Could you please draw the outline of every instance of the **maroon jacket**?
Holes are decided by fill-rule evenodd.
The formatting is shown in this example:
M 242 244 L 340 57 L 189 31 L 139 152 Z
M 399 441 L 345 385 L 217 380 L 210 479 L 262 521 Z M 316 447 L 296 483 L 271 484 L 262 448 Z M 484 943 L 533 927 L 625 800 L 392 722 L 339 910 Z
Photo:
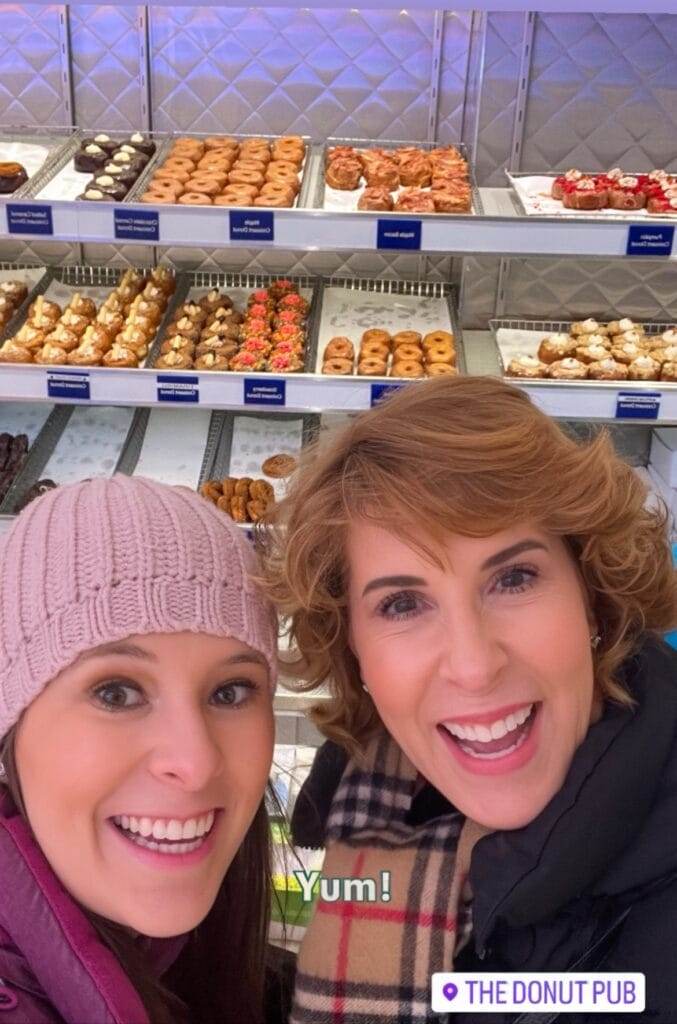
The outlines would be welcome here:
M 139 997 L 113 953 L 103 944 L 89 921 L 58 880 L 7 793 L 0 801 L 0 1024 L 151 1024 Z M 151 962 L 159 977 L 173 963 L 182 948 L 186 935 L 168 939 L 146 939 Z

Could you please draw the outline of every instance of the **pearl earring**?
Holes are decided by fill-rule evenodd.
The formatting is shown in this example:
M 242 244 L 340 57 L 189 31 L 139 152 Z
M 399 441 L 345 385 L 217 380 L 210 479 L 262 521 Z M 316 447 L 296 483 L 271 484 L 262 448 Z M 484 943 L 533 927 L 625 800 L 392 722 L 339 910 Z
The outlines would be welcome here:
M 596 650 L 599 645 L 601 641 L 601 635 L 597 634 L 590 638 L 590 640 L 593 650 Z
M 362 688 L 365 692 L 369 693 L 368 687 L 364 684 L 362 684 Z
M 1 760 L 0 762 L 0 780 L 6 778 L 7 773 L 3 762 Z

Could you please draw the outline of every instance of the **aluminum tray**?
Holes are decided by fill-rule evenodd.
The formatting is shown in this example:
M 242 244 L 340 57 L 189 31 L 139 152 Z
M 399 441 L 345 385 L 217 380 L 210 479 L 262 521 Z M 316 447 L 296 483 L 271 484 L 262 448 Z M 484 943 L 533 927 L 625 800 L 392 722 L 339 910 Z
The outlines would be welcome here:
M 8 272 L 20 278 L 22 271 L 36 271 L 41 275 L 32 287 L 29 287 L 27 297 L 16 309 L 6 326 L 4 332 L 0 332 L 0 344 L 15 333 L 26 319 L 28 308 L 32 302 L 44 289 L 44 277 L 48 272 L 46 267 L 38 264 L 16 264 L 9 262 L 0 262 L 0 272 Z
M 333 278 L 322 280 L 321 297 L 323 301 L 325 288 L 342 288 L 353 291 L 360 291 L 382 296 L 410 296 L 418 298 L 430 298 L 446 300 L 451 330 L 454 336 L 459 371 L 463 376 L 468 373 L 464 348 L 462 331 L 456 308 L 456 292 L 452 286 L 444 282 L 434 282 L 402 280 L 357 278 Z M 307 360 L 312 372 L 322 379 L 326 379 L 321 373 L 321 368 L 317 369 L 324 301 L 314 321 L 313 332 L 309 342 Z M 413 379 L 388 376 L 364 378 L 353 373 L 352 377 L 339 378 L 373 382 L 408 383 Z
M 101 287 L 114 288 L 128 268 L 121 267 L 65 266 L 58 268 L 47 267 L 44 275 L 34 288 L 8 325 L 5 337 L 9 337 L 11 333 L 15 333 L 23 324 L 27 318 L 28 307 L 33 300 L 47 291 L 51 283 L 55 281 L 77 290 L 88 287 Z M 151 356 L 172 316 L 181 287 L 180 275 L 176 274 L 176 289 L 169 301 L 163 317 L 156 331 L 156 339 L 150 347 L 148 355 L 141 369 L 147 369 L 151 364 Z M 23 366 L 33 369 L 36 364 L 25 364 L 11 363 L 13 370 Z M 95 369 L 103 369 L 115 373 L 117 368 L 101 366 Z M 141 271 L 152 268 L 140 267 Z M 0 364 L 0 374 L 4 365 Z
M 497 332 L 501 329 L 532 331 L 545 334 L 554 333 L 569 333 L 573 320 L 540 320 L 525 318 L 498 318 L 489 320 L 489 326 L 496 348 L 496 355 L 502 376 L 508 382 L 513 384 L 517 381 L 542 386 L 575 388 L 604 387 L 614 389 L 631 387 L 633 389 L 677 391 L 677 382 L 663 381 L 647 381 L 623 380 L 619 381 L 575 380 L 539 378 L 526 379 L 509 376 L 497 338 Z M 674 322 L 641 322 L 647 334 L 658 335 L 674 326 Z M 600 324 L 617 318 L 606 313 L 598 317 Z
M 60 152 L 58 152 L 28 184 L 30 188 L 24 195 L 34 198 L 72 161 L 83 139 L 99 134 L 105 133 L 113 140 L 125 141 L 138 130 L 156 142 L 156 150 L 140 177 L 144 176 L 148 169 L 155 166 L 163 141 L 168 137 L 167 133 L 150 132 L 141 129 L 132 129 L 128 131 L 110 130 L 103 128 L 90 130 L 79 129 Z M 131 193 L 138 183 L 138 178 L 137 182 L 123 200 L 110 200 L 110 203 L 129 202 Z M 90 181 L 96 172 L 83 172 L 83 179 L 86 173 Z
M 566 170 L 558 170 L 545 172 L 527 171 L 513 172 L 504 167 L 504 172 L 509 182 L 511 195 L 518 211 L 521 216 L 534 217 L 554 218 L 562 220 L 582 220 L 593 223 L 610 221 L 619 222 L 653 222 L 657 220 L 677 220 L 677 214 L 650 214 L 644 209 L 637 211 L 618 211 L 607 209 L 596 211 L 586 211 L 568 210 L 563 207 L 558 210 L 538 212 L 527 208 L 519 192 L 514 185 L 514 180 L 532 177 L 539 177 L 548 178 L 554 181 L 556 177 L 566 174 Z M 630 175 L 639 175 L 647 172 L 626 172 Z M 599 171 L 585 172 L 591 175 L 603 173 Z M 676 175 L 677 171 L 671 171 L 671 173 Z
M 0 138 L 4 144 L 11 143 L 22 143 L 46 147 L 48 151 L 41 168 L 29 176 L 27 182 L 12 193 L 1 195 L 1 199 L 9 201 L 32 196 L 35 183 L 43 179 L 49 168 L 59 162 L 64 154 L 73 152 L 77 145 L 74 141 L 77 129 L 72 126 L 57 127 L 51 126 L 0 126 Z
M 70 406 L 56 406 L 49 415 L 45 423 L 28 452 L 25 462 L 7 492 L 0 506 L 0 515 L 17 515 L 18 508 L 30 487 L 38 481 L 58 441 L 69 421 L 74 407 Z
M 151 413 L 157 410 L 143 409 L 137 409 L 134 416 L 129 432 L 115 470 L 126 475 L 133 475 L 140 458 Z M 212 411 L 206 445 L 201 457 L 201 466 L 199 474 L 199 484 L 203 483 L 208 477 L 209 468 L 214 462 L 222 433 L 224 412 Z
M 259 138 L 271 142 L 277 141 L 285 136 L 277 135 L 231 133 L 225 132 L 194 133 L 175 133 L 166 139 L 156 152 L 155 157 L 144 171 L 130 191 L 125 201 L 138 202 L 159 163 L 166 159 L 174 143 L 180 138 L 188 138 L 200 140 L 220 134 L 235 139 L 239 142 L 254 138 Z M 292 209 L 302 208 L 307 205 L 308 193 L 310 186 L 310 175 L 309 171 L 312 151 L 312 140 L 307 136 L 301 136 L 306 146 L 306 154 L 300 173 L 300 189 Z
M 221 435 L 214 451 L 212 461 L 203 465 L 204 472 L 200 480 L 200 484 L 211 479 L 221 479 L 229 476 L 231 463 L 235 418 L 249 418 L 255 420 L 276 421 L 287 422 L 291 419 L 297 419 L 302 420 L 302 447 L 306 446 L 316 439 L 319 431 L 319 416 L 314 414 L 305 414 L 259 413 L 243 411 L 223 413 L 223 421 Z
M 413 146 L 424 151 L 429 151 L 450 143 L 442 144 L 435 142 L 421 142 L 408 140 L 381 140 L 329 137 L 323 147 L 312 205 L 316 209 L 325 209 L 325 198 L 326 184 L 324 175 L 328 149 L 337 146 L 351 146 L 355 148 L 366 149 L 379 148 L 383 149 L 407 146 Z M 480 194 L 466 146 L 460 143 L 451 143 L 455 146 L 468 163 L 469 180 L 471 191 L 472 215 L 483 215 L 484 211 Z M 387 211 L 384 215 L 406 216 L 439 218 L 444 217 L 455 217 L 453 213 L 427 213 L 419 214 L 408 211 Z M 373 211 L 356 211 L 349 212 L 364 212 L 373 215 Z
M 320 278 L 280 274 L 271 275 L 209 271 L 192 271 L 177 275 L 177 287 L 171 309 L 175 309 L 186 301 L 187 297 L 192 289 L 209 290 L 216 288 L 220 290 L 243 289 L 249 291 L 270 286 L 276 280 L 283 279 L 292 281 L 300 288 L 313 290 L 307 322 L 307 343 L 303 370 L 292 374 L 275 374 L 279 376 L 297 376 L 299 372 L 309 372 L 311 340 L 314 334 L 321 287 Z M 167 337 L 166 329 L 170 320 L 166 317 L 148 356 L 146 367 L 153 368 L 159 355 L 162 343 Z M 212 375 L 222 373 L 228 374 L 232 371 L 194 371 L 200 373 L 204 372 Z

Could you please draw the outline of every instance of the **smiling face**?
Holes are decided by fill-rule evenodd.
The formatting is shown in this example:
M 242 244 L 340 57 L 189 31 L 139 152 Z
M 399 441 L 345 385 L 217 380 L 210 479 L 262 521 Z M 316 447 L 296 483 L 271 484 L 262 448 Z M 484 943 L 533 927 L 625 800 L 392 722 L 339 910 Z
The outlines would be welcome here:
M 593 669 L 590 638 L 594 630 L 578 570 L 563 540 L 527 524 L 480 539 L 450 534 L 442 553 L 443 567 L 438 567 L 395 535 L 361 519 L 350 526 L 348 545 L 349 588 L 348 599 L 351 645 L 360 664 L 361 675 L 382 721 L 419 772 L 466 815 L 492 829 L 518 829 L 535 818 L 561 787 L 575 752 L 600 709 L 593 697 Z
M 261 803 L 272 759 L 273 717 L 266 660 L 240 641 L 199 634 L 143 635 L 89 651 L 49 684 L 26 710 L 15 736 L 17 767 L 29 821 L 40 847 L 65 888 L 87 909 L 151 937 L 179 935 L 197 926 L 209 912 L 229 866 Z

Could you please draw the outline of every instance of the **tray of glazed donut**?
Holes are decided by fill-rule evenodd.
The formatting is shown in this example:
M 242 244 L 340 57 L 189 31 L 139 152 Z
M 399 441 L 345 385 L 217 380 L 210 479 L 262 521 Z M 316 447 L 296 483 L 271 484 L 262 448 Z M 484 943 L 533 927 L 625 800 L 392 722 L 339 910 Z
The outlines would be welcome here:
M 361 211 L 444 214 L 482 214 L 480 197 L 463 145 L 438 146 L 432 143 L 377 142 L 365 140 L 329 139 L 324 152 L 324 168 L 318 185 L 315 206 L 336 212 Z
M 166 142 L 154 166 L 143 176 L 133 193 L 133 199 L 156 205 L 174 204 L 206 206 L 237 207 L 287 208 L 303 205 L 302 193 L 309 140 L 300 136 L 230 136 L 225 135 L 183 136 Z
M 95 202 L 123 202 L 138 180 L 155 160 L 158 147 L 168 135 L 155 133 L 109 131 L 78 132 L 67 148 L 32 184 L 30 195 L 35 198 L 47 200 L 79 200 Z
M 60 154 L 70 151 L 74 132 L 74 128 L 32 127 L 23 129 L 18 127 L 0 126 L 0 197 L 21 198 L 30 194 L 33 184 L 44 171 L 57 160 Z
M 546 381 L 623 383 L 627 381 L 677 384 L 677 325 L 666 323 L 643 323 L 621 315 L 612 320 L 591 317 L 578 321 L 539 321 L 502 319 L 489 321 L 494 334 L 503 373 L 507 378 Z
M 334 279 L 324 286 L 315 357 L 315 371 L 325 375 L 413 379 L 441 375 L 456 375 L 467 372 L 461 334 L 455 311 L 453 292 L 446 284 L 410 281 Z
M 174 273 L 162 266 L 147 271 L 88 267 L 67 267 L 57 271 L 48 271 L 33 291 L 23 322 L 11 321 L 16 330 L 0 346 L 0 364 L 38 364 L 52 366 L 103 366 L 111 368 L 144 366 L 151 346 L 163 322 L 175 288 Z
M 97 476 L 109 476 L 114 472 L 134 415 L 134 410 L 126 407 L 69 406 L 63 405 L 54 408 L 31 448 L 25 461 L 8 492 L 0 510 L 4 514 L 16 514 L 32 499 L 45 491 L 58 485 L 66 485 Z
M 550 174 L 506 173 L 521 211 L 526 215 L 541 216 L 589 216 L 635 220 L 639 218 L 677 216 L 677 172 L 655 169 L 649 172 L 631 172 L 618 167 L 603 172 L 587 173 L 575 168 Z
M 270 278 L 259 275 L 196 272 L 185 276 L 188 282 L 178 300 L 172 320 L 167 326 L 157 352 L 153 352 L 153 366 L 163 370 L 187 370 L 291 373 L 306 370 L 308 337 L 314 315 L 318 282 L 312 278 Z
M 207 465 L 199 487 L 200 493 L 238 523 L 248 525 L 258 522 L 275 503 L 284 497 L 288 481 L 296 468 L 303 447 L 316 437 L 319 427 L 319 417 L 312 415 L 292 418 L 284 415 L 250 413 L 234 414 L 228 413 L 223 416 L 222 433 L 211 464 Z

